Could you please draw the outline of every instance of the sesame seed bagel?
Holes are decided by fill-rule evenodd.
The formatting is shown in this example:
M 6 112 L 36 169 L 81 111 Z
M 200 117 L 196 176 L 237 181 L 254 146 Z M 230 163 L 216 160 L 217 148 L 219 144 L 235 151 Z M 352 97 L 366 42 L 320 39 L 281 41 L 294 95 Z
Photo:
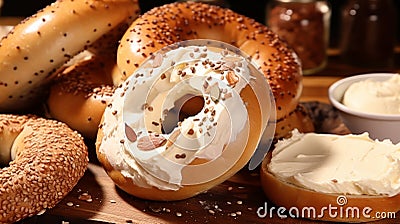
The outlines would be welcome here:
M 139 9 L 137 0 L 58 0 L 39 11 L 32 16 L 27 18 L 16 26 L 0 43 L 0 61 L 2 62 L 0 66 L 0 111 L 13 111 L 26 108 L 34 103 L 35 95 L 40 93 L 40 87 L 49 80 L 57 69 L 79 52 L 88 47 L 103 35 L 123 23 L 129 22 L 137 16 Z
M 154 8 L 142 15 L 134 21 L 121 40 L 118 50 L 117 63 L 125 79 L 132 74 L 141 62 L 157 50 L 165 46 L 179 41 L 191 39 L 210 39 L 222 41 L 233 45 L 239 48 L 252 58 L 255 63 L 259 65 L 265 76 L 268 80 L 276 100 L 277 114 L 277 120 L 294 111 L 297 106 L 302 89 L 301 81 L 302 77 L 301 68 L 297 57 L 293 50 L 288 48 L 286 44 L 279 39 L 277 35 L 272 32 L 264 25 L 228 9 L 212 5 L 195 2 L 177 2 Z
M 93 139 L 96 137 L 98 126 L 105 108 L 111 97 L 114 91 L 113 79 L 113 74 L 118 72 L 114 58 L 100 55 L 88 55 L 88 57 L 73 64 L 60 73 L 51 83 L 49 94 L 47 101 L 47 106 L 50 117 L 68 124 L 72 129 L 76 130 L 86 138 Z
M 314 126 L 313 121 L 310 116 L 310 112 L 301 104 L 299 104 L 294 111 L 290 112 L 289 115 L 288 115 L 276 121 L 275 139 L 279 139 L 283 138 L 290 137 L 291 131 L 291 130 L 296 129 L 303 133 L 312 132 L 316 131 Z
M 0 171 L 0 223 L 11 223 L 36 214 L 45 209 L 52 208 L 65 196 L 69 193 L 83 175 L 87 167 L 88 161 L 88 152 L 81 136 L 66 125 L 60 122 L 48 119 L 41 118 L 31 115 L 21 116 L 5 114 L 0 114 L 0 138 L 2 139 L 1 154 L 0 154 L 3 167 Z

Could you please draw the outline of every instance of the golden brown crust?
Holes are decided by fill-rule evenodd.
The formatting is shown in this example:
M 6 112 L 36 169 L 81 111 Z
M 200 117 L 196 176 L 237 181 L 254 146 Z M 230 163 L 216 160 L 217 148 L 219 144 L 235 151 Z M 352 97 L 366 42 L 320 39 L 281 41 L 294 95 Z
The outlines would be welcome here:
M 83 175 L 87 167 L 88 161 L 88 152 L 81 136 L 72 130 L 66 125 L 57 121 L 31 116 L 24 116 L 8 115 L 2 114 L 0 117 L 0 136 L 4 138 L 3 134 L 9 132 L 16 133 L 15 137 L 15 141 L 10 152 L 16 152 L 16 158 L 5 167 L 0 170 L 0 222 L 11 223 L 36 214 L 44 209 L 52 208 L 64 197 L 69 193 Z M 3 147 L 2 150 L 8 150 Z
M 47 102 L 50 117 L 54 118 L 67 124 L 73 129 L 79 131 L 85 137 L 92 139 L 96 137 L 98 126 L 105 108 L 111 97 L 115 89 L 113 83 L 112 77 L 116 66 L 113 58 L 98 55 L 94 55 L 90 59 L 79 61 L 60 73 L 56 79 L 51 84 L 49 95 Z
M 293 51 L 286 46 L 278 37 L 262 24 L 244 16 L 238 14 L 230 10 L 211 5 L 192 2 L 183 2 L 179 3 L 174 3 L 155 8 L 147 12 L 134 21 L 122 39 L 118 50 L 117 63 L 125 79 L 133 73 L 133 72 L 149 55 L 165 46 L 179 41 L 198 38 L 203 39 L 213 39 L 229 43 L 241 49 L 252 58 L 255 63 L 259 65 L 265 76 L 268 80 L 276 100 L 277 112 L 277 118 L 279 119 L 294 111 L 297 106 L 302 89 L 301 81 L 302 77 L 301 69 L 298 60 Z
M 277 121 L 275 129 L 276 129 L 274 137 L 275 139 L 279 139 L 283 138 L 290 137 L 291 133 L 291 130 L 298 129 L 300 133 L 314 132 L 315 130 L 313 123 L 313 121 L 310 116 L 310 113 L 303 105 L 299 104 L 295 110 L 291 112 L 286 116 Z
M 241 95 L 242 99 L 244 99 L 247 110 L 248 111 L 250 127 L 249 133 L 254 133 L 249 135 L 249 136 L 245 150 L 237 149 L 243 151 L 241 156 L 233 166 L 222 175 L 205 183 L 193 185 L 185 185 L 177 190 L 161 190 L 154 187 L 148 188 L 140 187 L 135 184 L 132 179 L 123 175 L 120 170 L 116 170 L 109 162 L 106 155 L 99 150 L 104 134 L 102 127 L 99 128 L 96 144 L 97 157 L 100 162 L 108 174 L 118 187 L 119 187 L 130 194 L 143 199 L 167 201 L 179 200 L 189 198 L 207 190 L 221 183 L 233 175 L 245 166 L 253 154 L 258 143 L 260 134 L 262 129 L 260 122 L 261 118 L 261 108 L 259 107 L 259 103 L 256 96 L 249 85 L 242 90 Z
M 13 111 L 26 108 L 34 104 L 40 89 L 48 80 L 52 78 L 52 73 L 75 55 L 86 48 L 90 47 L 93 43 L 105 34 L 122 23 L 129 21 L 137 16 L 139 9 L 137 0 L 87 0 L 83 1 L 65 0 L 59 0 L 39 11 L 34 15 L 26 19 L 14 27 L 14 29 L 4 38 L 0 41 L 0 61 L 2 62 L 0 66 L 0 111 Z
M 294 207 L 301 211 L 304 207 L 306 209 L 312 207 L 316 209 L 316 217 L 306 215 L 304 218 L 318 219 L 319 220 L 341 222 L 365 222 L 377 220 L 383 216 L 393 214 L 400 210 L 400 194 L 392 197 L 382 196 L 365 196 L 345 195 L 346 199 L 343 198 L 343 195 L 335 194 L 328 194 L 305 189 L 285 182 L 280 180 L 268 171 L 268 165 L 271 158 L 271 153 L 269 153 L 263 162 L 260 170 L 262 187 L 268 199 L 277 206 L 282 206 L 288 209 Z M 337 208 L 331 212 L 333 213 L 329 214 L 329 209 L 322 210 L 330 205 Z M 360 212 L 358 217 L 354 212 L 357 209 Z M 363 215 L 363 209 L 366 209 L 366 215 Z M 346 201 L 337 201 L 340 199 L 348 200 Z M 382 216 L 377 216 L 379 211 Z M 342 215 L 339 213 L 342 208 Z M 320 211 L 324 212 L 322 216 Z M 335 211 L 337 215 L 335 218 Z M 320 214 L 322 217 L 318 217 Z

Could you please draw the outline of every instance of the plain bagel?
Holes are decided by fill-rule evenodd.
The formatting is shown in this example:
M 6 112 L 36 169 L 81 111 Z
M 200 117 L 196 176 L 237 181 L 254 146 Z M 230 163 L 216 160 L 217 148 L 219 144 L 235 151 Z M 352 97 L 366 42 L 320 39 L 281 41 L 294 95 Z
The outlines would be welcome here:
M 2 143 L 0 155 L 3 168 L 0 171 L 0 223 L 11 223 L 36 214 L 45 209 L 52 208 L 64 197 L 69 193 L 83 175 L 87 167 L 88 161 L 88 153 L 87 148 L 81 136 L 66 125 L 57 121 L 41 118 L 31 115 L 21 116 L 0 114 L 0 136 Z
M 255 63 L 259 65 L 265 76 L 268 80 L 276 100 L 277 120 L 289 115 L 297 107 L 302 89 L 302 73 L 298 59 L 293 50 L 289 49 L 278 37 L 264 25 L 230 10 L 212 5 L 195 2 L 179 2 L 156 7 L 140 16 L 129 28 L 121 40 L 118 51 L 117 62 L 122 74 L 126 78 L 131 75 L 140 64 L 155 51 L 175 42 L 191 39 L 210 39 L 222 41 L 233 45 L 239 48 L 252 58 Z
M 91 44 L 108 32 L 124 23 L 130 23 L 132 19 L 135 19 L 139 12 L 139 8 L 137 0 L 88 0 L 84 1 L 66 0 L 59 0 L 39 11 L 34 15 L 27 18 L 16 26 L 0 43 L 0 111 L 13 111 L 25 108 L 35 103 L 35 95 L 40 93 L 40 87 L 50 79 L 56 70 L 75 55 L 84 49 L 89 48 Z

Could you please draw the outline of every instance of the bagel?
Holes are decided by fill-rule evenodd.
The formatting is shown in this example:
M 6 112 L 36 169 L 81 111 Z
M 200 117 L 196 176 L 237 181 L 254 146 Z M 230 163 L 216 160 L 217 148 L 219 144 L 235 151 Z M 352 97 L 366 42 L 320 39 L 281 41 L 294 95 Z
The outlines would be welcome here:
M 113 83 L 113 74 L 118 72 L 114 58 L 106 56 L 88 54 L 87 58 L 80 60 L 63 70 L 50 84 L 49 94 L 47 100 L 47 107 L 49 117 L 59 120 L 69 125 L 72 129 L 76 130 L 88 139 L 95 139 L 103 112 L 113 93 L 115 88 Z
M 367 222 L 390 217 L 394 218 L 395 213 L 400 211 L 400 193 L 396 192 L 396 185 L 398 189 L 398 177 L 389 177 L 388 181 L 394 181 L 390 184 L 381 180 L 369 180 L 359 179 L 359 172 L 375 173 L 370 171 L 350 170 L 345 172 L 353 175 L 354 186 L 344 180 L 336 176 L 330 183 L 321 182 L 315 183 L 315 187 L 309 187 L 312 180 L 307 184 L 308 181 L 300 181 L 297 177 L 308 179 L 309 173 L 306 169 L 323 170 L 318 164 L 327 164 L 330 157 L 338 156 L 338 154 L 325 151 L 327 147 L 319 140 L 307 140 L 310 144 L 301 149 L 299 145 L 306 141 L 304 136 L 308 136 L 313 137 L 322 135 L 327 138 L 338 139 L 342 138 L 335 135 L 317 134 L 313 133 L 302 135 L 298 133 L 293 134 L 297 137 L 283 140 L 278 144 L 282 145 L 269 152 L 261 165 L 260 174 L 262 187 L 268 199 L 272 202 L 274 207 L 278 206 L 283 207 L 285 211 L 292 211 L 288 213 L 295 218 L 300 218 L 315 219 L 321 221 L 348 222 Z M 349 158 L 356 158 L 349 163 L 349 159 L 340 159 L 337 166 L 342 167 L 361 167 L 357 162 L 360 157 L 353 157 L 355 149 L 348 152 L 342 152 Z M 377 143 L 372 140 L 368 140 L 365 135 L 360 136 L 344 135 L 345 138 L 361 138 L 364 143 L 358 141 L 357 148 L 362 148 L 365 143 L 372 144 L 391 145 L 389 142 L 383 142 Z M 382 159 L 376 154 L 371 152 L 364 155 L 371 157 L 371 164 L 362 168 L 367 170 L 369 166 L 378 169 L 385 166 L 376 164 Z M 285 166 L 285 174 L 271 170 L 271 160 L 276 157 L 274 164 L 283 163 L 277 166 Z M 342 168 L 326 170 L 324 177 L 331 178 L 331 175 Z M 376 186 L 385 186 L 385 190 L 378 191 Z M 395 170 L 398 165 L 398 161 L 396 164 L 392 164 Z M 276 158 L 278 154 L 283 154 L 278 158 Z M 350 187 L 343 188 L 345 185 L 349 185 Z M 383 168 L 390 172 L 388 168 Z M 287 175 L 291 177 L 281 177 Z M 290 216 L 285 213 L 287 218 Z M 352 147 L 349 144 L 347 148 Z M 320 155 L 326 155 L 324 158 Z M 290 173 L 296 173 L 295 176 Z M 335 184 L 336 186 L 328 187 Z M 388 190 L 391 186 L 393 189 Z M 392 156 L 396 157 L 396 153 Z
M 41 94 L 41 87 L 53 77 L 53 73 L 61 66 L 75 55 L 92 44 L 106 33 L 125 23 L 130 23 L 132 19 L 135 19 L 139 12 L 139 8 L 137 0 L 87 0 L 83 1 L 69 0 L 59 0 L 49 5 L 32 16 L 27 18 L 15 26 L 11 32 L 4 38 L 0 41 L 0 61 L 2 62 L 0 66 L 0 111 L 14 111 L 24 109 L 36 103 L 37 95 Z
M 196 2 L 176 2 L 151 9 L 135 20 L 122 38 L 118 48 L 117 63 L 125 79 L 133 73 L 144 60 L 154 52 L 170 44 L 188 39 L 212 39 L 232 44 L 247 54 L 258 65 L 268 80 L 275 98 L 277 111 L 276 116 L 278 120 L 288 115 L 295 110 L 298 104 L 302 89 L 302 72 L 298 57 L 291 49 L 263 24 L 227 9 L 213 5 Z
M 275 110 L 271 92 L 264 76 L 237 48 L 222 42 L 207 40 L 191 40 L 170 45 L 148 58 L 115 92 L 103 115 L 96 143 L 97 157 L 108 174 L 118 187 L 139 198 L 164 201 L 179 200 L 194 196 L 226 180 L 246 165 L 255 151 L 270 117 L 271 111 Z
M 290 137 L 291 133 L 291 130 L 297 129 L 299 131 L 303 133 L 312 132 L 315 130 L 314 120 L 310 117 L 311 113 L 310 111 L 306 109 L 304 105 L 300 104 L 299 104 L 294 111 L 290 112 L 288 115 L 276 121 L 276 128 L 274 137 L 276 140 L 284 138 Z
M 0 223 L 12 223 L 27 217 L 32 216 L 45 209 L 52 208 L 64 197 L 69 193 L 83 175 L 88 165 L 88 153 L 87 148 L 81 136 L 66 125 L 60 122 L 31 115 L 20 115 L 0 114 L 0 131 L 1 147 L 0 158 L 3 167 L 0 171 Z

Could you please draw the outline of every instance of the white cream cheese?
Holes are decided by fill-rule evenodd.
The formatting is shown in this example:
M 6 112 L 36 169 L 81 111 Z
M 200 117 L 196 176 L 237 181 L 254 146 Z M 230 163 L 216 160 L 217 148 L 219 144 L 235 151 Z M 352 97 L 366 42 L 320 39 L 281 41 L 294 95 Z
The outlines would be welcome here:
M 319 134 L 313 133 L 301 134 L 296 130 L 291 138 L 279 141 L 274 149 L 271 161 L 268 167 L 270 172 L 280 179 L 301 187 L 319 192 L 358 195 L 382 195 L 393 196 L 400 193 L 400 144 L 394 145 L 389 140 L 379 141 L 375 141 L 370 139 L 367 133 L 359 135 L 347 135 Z
M 383 81 L 376 81 L 369 79 L 362 81 L 354 83 L 346 90 L 343 100 L 343 104 L 352 109 L 364 112 L 384 114 L 400 114 L 400 75 L 393 75 L 390 79 Z
M 232 167 L 241 155 L 246 145 L 246 136 L 256 133 L 249 133 L 248 115 L 245 103 L 240 96 L 240 92 L 257 78 L 259 86 L 265 81 L 263 76 L 258 77 L 251 69 L 246 59 L 232 52 L 203 46 L 186 46 L 157 54 L 143 65 L 125 82 L 116 90 L 110 104 L 104 112 L 102 127 L 104 136 L 100 143 L 99 151 L 105 155 L 113 168 L 120 171 L 125 177 L 130 178 L 137 185 L 143 187 L 154 187 L 164 190 L 177 190 L 183 185 L 196 184 L 206 182 L 221 175 Z M 186 95 L 200 96 L 204 98 L 204 106 L 197 114 L 186 118 L 177 124 L 179 108 L 175 108 L 177 100 Z M 204 164 L 189 165 L 196 159 L 209 161 Z M 253 88 L 259 92 L 269 92 L 264 87 Z M 171 126 L 167 132 L 162 129 L 166 126 Z M 267 120 L 262 120 L 259 125 L 265 125 Z M 264 111 L 266 106 L 260 103 L 261 107 Z

